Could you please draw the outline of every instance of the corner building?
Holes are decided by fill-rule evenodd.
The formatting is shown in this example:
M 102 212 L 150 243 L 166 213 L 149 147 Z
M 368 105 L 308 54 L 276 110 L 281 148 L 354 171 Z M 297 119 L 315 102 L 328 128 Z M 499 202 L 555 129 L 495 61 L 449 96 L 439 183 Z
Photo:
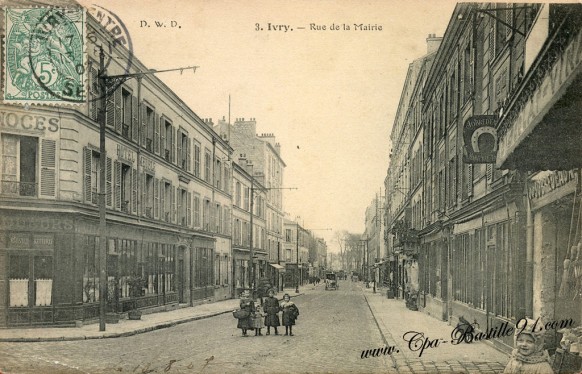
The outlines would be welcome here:
M 98 49 L 88 42 L 89 97 L 86 105 L 53 107 L 33 105 L 26 109 L 18 105 L 0 104 L 0 163 L 4 165 L 0 177 L 0 326 L 61 325 L 95 321 L 99 315 L 99 300 L 106 297 L 107 311 L 121 317 L 135 305 L 141 309 L 166 310 L 199 302 L 232 297 L 231 252 L 231 147 L 213 131 L 211 124 L 200 118 L 161 81 L 153 75 L 124 81 L 107 100 L 106 108 L 101 108 L 97 81 Z M 131 57 L 89 13 L 87 28 L 100 44 L 112 46 L 107 75 L 149 71 L 134 55 L 129 72 L 122 68 Z M 99 245 L 98 192 L 101 157 L 106 157 L 107 257 L 107 295 L 99 295 Z M 106 111 L 106 156 L 99 153 L 99 113 Z M 130 295 L 131 279 L 140 279 L 139 295 Z

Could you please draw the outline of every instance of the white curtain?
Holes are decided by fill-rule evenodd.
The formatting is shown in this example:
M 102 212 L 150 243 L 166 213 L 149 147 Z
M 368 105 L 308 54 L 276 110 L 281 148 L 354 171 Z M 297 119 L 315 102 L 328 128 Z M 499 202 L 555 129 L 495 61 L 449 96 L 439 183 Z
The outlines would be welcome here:
M 35 279 L 36 289 L 36 295 L 35 306 L 46 306 L 51 305 L 52 297 L 52 279 Z
M 29 279 L 10 279 L 9 282 L 10 304 L 11 307 L 28 306 L 28 285 Z

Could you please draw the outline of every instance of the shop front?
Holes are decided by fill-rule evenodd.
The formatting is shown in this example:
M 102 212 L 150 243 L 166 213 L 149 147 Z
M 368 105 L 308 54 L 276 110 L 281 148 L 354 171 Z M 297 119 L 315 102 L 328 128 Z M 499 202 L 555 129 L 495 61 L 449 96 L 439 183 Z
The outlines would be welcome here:
M 518 170 L 526 175 L 526 208 L 525 212 L 527 224 L 525 254 L 525 314 L 545 321 L 572 320 L 577 327 L 582 319 L 582 305 L 580 301 L 580 283 L 581 238 L 582 224 L 580 214 L 580 169 L 582 165 L 582 127 L 579 122 L 582 115 L 582 27 L 579 21 L 582 16 L 582 8 L 577 4 L 551 4 L 544 7 L 545 15 L 537 19 L 534 25 L 535 37 L 525 39 L 525 48 L 534 52 L 526 60 L 524 75 L 497 126 L 499 139 L 496 163 L 499 168 Z M 567 360 L 567 355 L 578 350 L 577 344 L 560 347 L 559 340 L 566 335 L 569 341 L 580 340 L 580 335 L 573 338 L 571 330 L 553 330 L 547 332 L 549 353 L 560 352 Z M 580 366 L 571 371 L 581 370 Z
M 158 229 L 135 226 L 118 221 L 108 222 L 106 254 L 107 295 L 100 295 L 99 242 L 96 220 L 79 214 L 57 214 L 40 212 L 12 211 L 1 215 L 0 236 L 1 282 L 5 285 L 0 289 L 2 302 L 0 322 L 2 326 L 59 325 L 73 325 L 81 321 L 90 322 L 99 319 L 99 302 L 105 296 L 107 312 L 121 317 L 131 309 L 155 308 L 165 310 L 189 301 L 188 280 L 193 280 L 188 265 L 198 264 L 199 259 L 194 259 L 188 246 L 190 238 L 177 239 L 179 235 Z M 206 250 L 213 250 L 206 245 Z

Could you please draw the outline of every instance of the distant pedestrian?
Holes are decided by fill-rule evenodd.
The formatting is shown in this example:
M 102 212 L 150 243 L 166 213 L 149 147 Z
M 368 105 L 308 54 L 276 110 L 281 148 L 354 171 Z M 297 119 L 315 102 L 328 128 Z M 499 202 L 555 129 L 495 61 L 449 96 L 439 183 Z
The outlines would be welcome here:
M 280 310 L 279 306 L 279 302 L 275 296 L 275 291 L 272 289 L 268 291 L 268 297 L 264 301 L 264 310 L 266 314 L 265 321 L 265 325 L 267 329 L 266 335 L 270 335 L 270 328 L 274 326 L 274 331 L 275 335 L 279 335 L 277 327 L 280 326 L 280 322 L 278 314 Z
M 239 327 L 242 331 L 242 336 L 247 336 L 247 330 L 253 329 L 252 322 L 252 315 L 255 311 L 255 307 L 254 302 L 251 298 L 250 293 L 247 289 L 241 294 L 240 305 L 240 309 L 249 313 L 248 317 L 238 319 L 237 329 Z
M 280 305 L 281 309 L 283 311 L 282 318 L 284 327 L 285 325 L 286 331 L 285 336 L 290 335 L 288 336 L 293 336 L 292 327 L 295 323 L 295 321 L 299 315 L 299 311 L 297 307 L 290 299 L 289 294 L 285 294 L 282 301 Z

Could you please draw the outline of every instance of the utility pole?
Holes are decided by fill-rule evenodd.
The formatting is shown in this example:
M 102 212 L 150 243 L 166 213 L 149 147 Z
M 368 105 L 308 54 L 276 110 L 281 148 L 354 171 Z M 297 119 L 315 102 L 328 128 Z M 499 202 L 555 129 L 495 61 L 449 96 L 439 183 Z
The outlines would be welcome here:
M 107 89 L 110 84 L 119 84 L 132 78 L 136 78 L 140 79 L 144 76 L 163 72 L 176 71 L 182 71 L 191 69 L 195 72 L 198 66 L 192 66 L 179 68 L 160 70 L 150 70 L 145 72 L 108 76 L 105 69 L 105 57 L 102 45 L 99 52 L 99 68 L 98 77 L 101 97 L 99 98 L 100 106 L 98 122 L 99 122 L 99 166 L 100 170 L 99 177 L 99 242 L 99 296 L 100 300 L 99 309 L 99 331 L 105 331 L 106 327 L 105 318 L 106 310 L 107 288 L 107 235 L 106 212 L 106 128 L 107 106 L 107 97 L 112 95 L 113 91 L 107 93 Z M 138 139 L 138 151 L 141 146 L 141 139 Z M 141 84 L 138 88 L 138 97 L 141 93 Z M 138 130 L 141 124 L 137 123 Z M 139 218 L 139 209 L 138 211 L 138 220 Z

